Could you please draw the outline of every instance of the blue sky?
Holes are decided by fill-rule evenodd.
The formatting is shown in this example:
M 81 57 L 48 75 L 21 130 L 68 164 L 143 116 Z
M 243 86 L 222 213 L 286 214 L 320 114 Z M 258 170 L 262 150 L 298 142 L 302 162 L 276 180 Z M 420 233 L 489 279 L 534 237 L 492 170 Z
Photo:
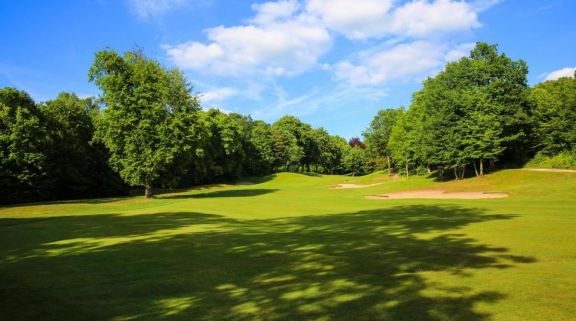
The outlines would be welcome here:
M 87 81 L 87 73 L 96 51 L 109 47 L 121 52 L 142 47 L 146 54 L 168 67 L 179 67 L 185 72 L 196 93 L 202 94 L 203 106 L 250 115 L 271 122 L 286 114 L 294 115 L 315 126 L 346 137 L 359 136 L 379 109 L 409 105 L 412 92 L 419 89 L 422 80 L 442 69 L 445 63 L 467 54 L 477 40 L 498 44 L 501 51 L 515 59 L 524 59 L 530 67 L 529 79 L 530 85 L 572 73 L 576 65 L 576 0 L 421 0 L 417 1 L 383 0 L 300 0 L 262 1 L 227 0 L 111 0 L 43 1 L 0 1 L 0 28 L 2 35 L 0 46 L 0 87 L 10 86 L 27 91 L 38 101 L 52 99 L 61 91 L 74 92 L 83 97 L 98 94 L 98 89 Z

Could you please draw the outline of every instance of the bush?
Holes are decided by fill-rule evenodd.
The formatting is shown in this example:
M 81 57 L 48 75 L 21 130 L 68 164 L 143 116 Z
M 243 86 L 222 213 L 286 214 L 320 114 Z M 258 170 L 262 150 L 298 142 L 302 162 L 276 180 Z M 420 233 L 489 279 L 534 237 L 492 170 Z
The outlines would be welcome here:
M 571 152 L 565 151 L 553 156 L 549 156 L 539 153 L 531 160 L 526 164 L 526 167 L 533 168 L 539 167 L 542 168 L 548 168 L 565 169 L 576 168 L 576 152 Z

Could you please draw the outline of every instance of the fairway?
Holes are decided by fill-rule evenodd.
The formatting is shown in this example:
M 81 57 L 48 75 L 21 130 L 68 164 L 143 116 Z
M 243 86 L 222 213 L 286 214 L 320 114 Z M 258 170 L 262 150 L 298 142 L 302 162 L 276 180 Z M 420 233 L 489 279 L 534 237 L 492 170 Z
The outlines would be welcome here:
M 247 185 L 216 185 L 161 195 L 151 200 L 140 197 L 45 203 L 0 208 L 0 320 L 479 320 L 576 320 L 576 174 L 505 170 L 484 177 L 443 183 L 420 177 L 391 181 L 384 175 L 375 174 L 360 178 L 280 173 Z M 504 199 L 463 200 L 366 200 L 364 196 L 413 189 L 441 189 L 449 192 L 472 191 L 506 192 L 511 196 Z M 331 189 L 335 184 L 379 184 L 359 189 Z

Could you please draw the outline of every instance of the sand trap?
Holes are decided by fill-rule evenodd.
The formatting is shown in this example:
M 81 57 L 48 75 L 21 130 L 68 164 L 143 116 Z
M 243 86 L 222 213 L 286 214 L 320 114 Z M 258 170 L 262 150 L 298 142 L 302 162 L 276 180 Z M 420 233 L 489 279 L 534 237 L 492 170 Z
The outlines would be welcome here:
M 527 171 L 546 172 L 566 173 L 576 173 L 576 170 L 564 169 L 554 169 L 536 168 L 522 168 L 521 170 Z
M 419 190 L 415 191 L 410 191 L 366 196 L 367 199 L 374 199 L 378 200 L 387 199 L 488 199 L 505 198 L 509 196 L 507 193 L 485 192 L 446 192 L 442 190 Z
M 242 185 L 240 186 L 247 185 L 255 185 L 255 183 L 246 181 L 240 181 L 242 182 L 238 182 L 233 185 Z
M 375 184 L 366 185 L 354 184 L 339 184 L 333 187 L 330 188 L 332 189 L 352 189 L 367 188 L 383 184 L 384 183 L 377 183 Z

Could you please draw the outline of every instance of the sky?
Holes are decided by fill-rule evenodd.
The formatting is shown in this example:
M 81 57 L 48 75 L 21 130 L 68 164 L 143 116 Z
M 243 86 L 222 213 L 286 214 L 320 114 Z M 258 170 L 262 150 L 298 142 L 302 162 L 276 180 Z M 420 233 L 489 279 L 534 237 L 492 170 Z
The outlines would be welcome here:
M 529 85 L 574 74 L 576 67 L 576 0 L 290 0 L 268 1 L 245 0 L 80 0 L 70 1 L 0 0 L 0 7 L 0 87 L 14 87 L 27 92 L 38 102 L 54 99 L 61 91 L 73 92 L 82 97 L 99 96 L 99 89 L 88 81 L 88 72 L 97 51 L 110 48 L 119 52 L 140 49 L 167 68 L 177 67 L 184 71 L 195 93 L 201 96 L 203 109 L 217 108 L 225 112 L 234 112 L 271 122 L 285 115 L 293 115 L 316 127 L 325 127 L 330 133 L 349 138 L 360 135 L 379 109 L 409 106 L 412 93 L 421 88 L 422 81 L 442 70 L 446 63 L 467 55 L 477 41 L 499 45 L 499 50 L 515 60 L 522 59 L 529 63 Z

